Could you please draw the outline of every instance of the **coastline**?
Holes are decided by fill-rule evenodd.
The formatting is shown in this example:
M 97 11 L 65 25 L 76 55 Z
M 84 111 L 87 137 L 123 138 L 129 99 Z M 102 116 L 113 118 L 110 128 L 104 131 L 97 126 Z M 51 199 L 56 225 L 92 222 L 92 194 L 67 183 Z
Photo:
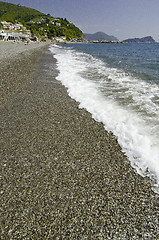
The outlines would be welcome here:
M 1 177 L 2 186 L 1 191 L 1 219 L 2 239 L 45 239 L 159 239 L 158 228 L 159 209 L 156 202 L 157 196 L 151 189 L 149 181 L 139 176 L 133 168 L 113 135 L 105 131 L 102 124 L 96 122 L 86 110 L 78 108 L 78 103 L 69 97 L 65 88 L 56 79 L 58 72 L 56 68 L 56 61 L 47 49 L 48 44 L 35 49 L 24 51 L 17 50 L 16 55 L 11 53 L 10 59 L 1 62 L 1 78 L 7 84 L 2 89 L 0 109 L 1 113 L 0 124 L 1 128 L 0 137 L 1 150 L 0 155 L 2 172 Z

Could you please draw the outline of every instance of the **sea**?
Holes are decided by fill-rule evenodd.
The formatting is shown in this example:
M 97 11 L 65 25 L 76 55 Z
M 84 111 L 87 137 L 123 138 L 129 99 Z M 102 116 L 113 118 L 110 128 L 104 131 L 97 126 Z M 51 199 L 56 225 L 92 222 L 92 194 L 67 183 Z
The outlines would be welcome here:
M 59 71 L 57 78 L 68 90 L 69 96 L 79 102 L 79 108 L 84 108 L 91 113 L 93 118 L 98 122 L 102 122 L 105 129 L 115 135 L 120 145 L 130 161 L 133 168 L 135 168 L 140 175 L 150 178 L 155 192 L 159 193 L 159 43 L 153 43 L 89 43 L 85 44 L 79 43 L 74 44 L 55 44 L 50 46 L 50 50 L 57 61 L 57 67 Z

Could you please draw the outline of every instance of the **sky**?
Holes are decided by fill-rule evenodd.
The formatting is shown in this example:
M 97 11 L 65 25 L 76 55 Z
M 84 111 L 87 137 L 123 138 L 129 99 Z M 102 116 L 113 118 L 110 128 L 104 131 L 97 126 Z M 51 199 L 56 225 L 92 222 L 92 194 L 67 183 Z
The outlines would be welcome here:
M 7 2 L 17 4 L 28 7 L 36 9 L 46 14 L 49 14 L 54 17 L 59 17 L 66 18 L 73 23 L 83 31 L 83 33 L 94 33 L 100 31 L 104 32 L 109 35 L 113 35 L 120 40 L 124 40 L 128 38 L 151 36 L 159 43 L 159 0 L 2 0 L 3 2 Z

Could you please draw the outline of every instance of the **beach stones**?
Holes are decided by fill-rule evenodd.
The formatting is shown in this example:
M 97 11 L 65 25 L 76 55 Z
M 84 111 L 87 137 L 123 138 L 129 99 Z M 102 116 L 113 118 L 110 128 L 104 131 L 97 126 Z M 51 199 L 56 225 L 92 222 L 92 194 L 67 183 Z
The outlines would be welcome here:
M 33 52 L 38 55 L 40 62 L 34 65 L 35 75 L 28 75 L 27 85 L 14 95 L 10 95 L 10 100 L 0 105 L 1 115 L 0 121 L 1 125 L 0 140 L 1 145 L 0 154 L 0 163 L 2 168 L 1 177 L 2 186 L 1 191 L 2 212 L 1 219 L 1 239 L 126 239 L 158 239 L 158 207 L 153 205 L 153 200 L 156 196 L 151 190 L 150 184 L 145 184 L 144 179 L 134 171 L 114 136 L 105 131 L 102 123 L 97 123 L 85 109 L 78 110 L 78 104 L 67 95 L 67 91 L 55 78 L 58 73 L 56 69 L 56 61 L 48 51 Z M 31 68 L 35 62 L 29 56 L 27 66 Z M 16 71 L 23 72 L 24 66 L 19 63 Z

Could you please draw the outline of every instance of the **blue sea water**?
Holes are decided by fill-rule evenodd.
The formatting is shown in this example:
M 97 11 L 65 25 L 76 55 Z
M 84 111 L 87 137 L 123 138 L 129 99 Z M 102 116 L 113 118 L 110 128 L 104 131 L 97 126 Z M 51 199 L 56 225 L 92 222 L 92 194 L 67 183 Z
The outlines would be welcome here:
M 94 44 L 89 44 L 76 44 L 52 45 L 50 49 L 57 61 L 57 66 L 59 70 L 58 80 L 67 87 L 69 95 L 80 103 L 79 107 L 87 109 L 95 120 L 103 123 L 106 130 L 113 132 L 116 136 L 123 150 L 127 155 L 133 167 L 143 176 L 149 176 L 153 181 L 153 189 L 159 193 L 159 44 L 130 43 L 128 44 Z

